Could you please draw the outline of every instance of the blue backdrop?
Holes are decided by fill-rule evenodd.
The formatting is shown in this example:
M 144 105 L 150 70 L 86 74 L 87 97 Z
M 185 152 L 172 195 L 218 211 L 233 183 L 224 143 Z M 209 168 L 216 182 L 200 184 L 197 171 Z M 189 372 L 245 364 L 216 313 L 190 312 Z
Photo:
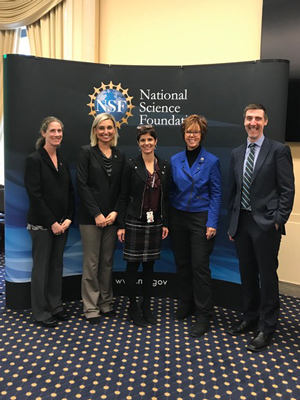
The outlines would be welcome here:
M 90 128 L 95 114 L 106 111 L 113 113 L 118 121 L 120 138 L 118 146 L 123 149 L 128 157 L 136 157 L 138 152 L 135 137 L 135 127 L 141 123 L 150 123 L 155 125 L 159 137 L 157 154 L 167 159 L 184 148 L 180 127 L 181 120 L 191 113 L 203 114 L 208 120 L 209 131 L 203 144 L 206 149 L 220 158 L 223 181 L 223 196 L 221 216 L 215 248 L 210 260 L 213 279 L 240 283 L 238 264 L 233 243 L 228 240 L 226 212 L 229 160 L 231 150 L 246 140 L 242 115 L 244 106 L 253 101 L 263 103 L 268 110 L 269 122 L 266 131 L 268 136 L 280 141 L 284 141 L 289 63 L 282 60 L 182 67 L 114 66 L 46 59 L 25 56 L 9 55 L 4 60 L 5 188 L 5 215 L 6 223 L 5 234 L 6 280 L 13 283 L 29 282 L 32 264 L 31 257 L 31 240 L 26 228 L 26 216 L 28 200 L 23 181 L 24 165 L 27 155 L 33 152 L 41 121 L 46 115 L 54 115 L 65 123 L 65 131 L 61 151 L 69 159 L 75 186 L 76 160 L 80 147 L 89 143 Z M 70 228 L 64 263 L 64 276 L 82 274 L 82 250 L 77 220 Z M 162 259 L 154 265 L 157 272 L 175 272 L 173 256 L 168 238 L 163 244 Z M 113 271 L 123 271 L 125 267 L 120 243 L 118 243 Z

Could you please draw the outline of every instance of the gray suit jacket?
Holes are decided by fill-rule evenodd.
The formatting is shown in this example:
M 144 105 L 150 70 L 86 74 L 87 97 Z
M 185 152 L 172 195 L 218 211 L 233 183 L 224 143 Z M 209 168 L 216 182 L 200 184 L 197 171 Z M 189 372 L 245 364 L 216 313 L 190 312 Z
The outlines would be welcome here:
M 254 219 L 259 226 L 265 231 L 272 229 L 277 222 L 281 228 L 283 234 L 284 232 L 284 225 L 287 221 L 292 210 L 295 190 L 294 183 L 293 164 L 290 149 L 282 143 L 265 138 L 257 159 L 253 173 L 252 181 L 250 189 L 250 195 L 252 214 Z M 246 148 L 246 143 L 232 151 L 230 163 L 229 190 L 228 212 L 229 216 L 229 233 L 232 237 L 236 234 L 240 212 L 241 194 L 243 178 L 243 167 Z

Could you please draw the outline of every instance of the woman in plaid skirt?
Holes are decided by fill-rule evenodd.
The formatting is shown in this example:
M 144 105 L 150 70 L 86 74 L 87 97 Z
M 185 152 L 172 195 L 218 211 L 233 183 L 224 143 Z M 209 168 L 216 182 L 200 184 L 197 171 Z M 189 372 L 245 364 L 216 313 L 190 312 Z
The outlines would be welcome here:
M 154 152 L 157 144 L 157 137 L 153 125 L 142 125 L 137 127 L 137 141 L 141 155 L 134 160 L 130 160 L 126 163 L 123 174 L 120 201 L 120 205 L 118 238 L 124 245 L 123 257 L 127 261 L 126 274 L 126 284 L 130 302 L 128 313 L 134 324 L 140 326 L 146 326 L 150 323 L 156 325 L 156 319 L 150 308 L 150 303 L 154 261 L 160 258 L 161 240 L 166 238 L 168 234 L 167 212 L 168 208 L 168 188 L 169 166 L 165 160 L 161 160 Z M 141 261 L 143 266 L 143 300 L 140 308 L 136 300 L 136 286 L 137 274 Z

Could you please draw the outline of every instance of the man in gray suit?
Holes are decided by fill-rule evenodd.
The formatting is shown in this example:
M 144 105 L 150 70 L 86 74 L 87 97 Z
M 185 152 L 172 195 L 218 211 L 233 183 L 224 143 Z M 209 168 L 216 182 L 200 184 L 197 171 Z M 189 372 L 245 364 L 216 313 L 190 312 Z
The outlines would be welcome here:
M 232 335 L 238 335 L 248 331 L 257 326 L 257 333 L 247 346 L 248 350 L 259 352 L 267 347 L 276 328 L 279 314 L 279 296 L 277 271 L 278 265 L 278 254 L 281 238 L 281 234 L 285 234 L 285 225 L 292 210 L 294 195 L 294 180 L 292 159 L 290 149 L 283 144 L 269 139 L 264 136 L 264 128 L 268 122 L 267 112 L 263 105 L 251 102 L 244 110 L 244 125 L 248 136 L 247 142 L 232 151 L 230 165 L 230 184 L 228 210 L 230 223 L 228 232 L 230 240 L 234 240 L 239 261 L 242 285 L 243 307 L 243 320 L 236 325 L 228 328 L 227 332 Z

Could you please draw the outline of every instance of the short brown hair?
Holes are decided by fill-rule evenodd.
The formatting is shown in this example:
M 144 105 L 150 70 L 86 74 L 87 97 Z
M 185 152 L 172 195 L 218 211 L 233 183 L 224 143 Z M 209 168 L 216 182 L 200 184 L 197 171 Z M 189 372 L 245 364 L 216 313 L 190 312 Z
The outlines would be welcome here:
M 266 109 L 262 104 L 258 103 L 249 103 L 245 108 L 243 114 L 243 118 L 245 118 L 247 110 L 263 110 L 264 112 L 264 119 L 267 120 L 268 118 Z
M 150 134 L 155 140 L 157 139 L 157 135 L 155 130 L 153 126 L 149 124 L 150 125 L 141 125 L 137 126 L 137 135 L 136 133 L 137 142 L 139 142 L 141 136 L 145 134 Z
M 201 134 L 201 142 L 203 141 L 208 130 L 208 125 L 207 120 L 204 116 L 196 115 L 198 114 L 194 114 L 189 116 L 184 119 L 181 125 L 181 132 L 183 136 L 184 139 L 185 135 L 185 132 L 188 127 L 194 124 L 198 124 L 200 128 Z

